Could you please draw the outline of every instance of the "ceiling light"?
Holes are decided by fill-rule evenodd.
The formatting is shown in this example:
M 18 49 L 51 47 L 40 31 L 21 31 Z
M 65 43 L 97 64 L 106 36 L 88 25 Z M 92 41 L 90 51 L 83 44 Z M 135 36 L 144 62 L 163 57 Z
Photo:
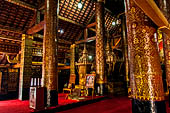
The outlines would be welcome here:
M 78 3 L 78 8 L 81 9 L 82 7 L 82 3 Z
M 61 28 L 60 33 L 63 34 L 64 32 L 63 28 L 62 30 Z
M 114 20 L 112 23 L 112 26 L 115 26 L 116 24 L 116 22 Z

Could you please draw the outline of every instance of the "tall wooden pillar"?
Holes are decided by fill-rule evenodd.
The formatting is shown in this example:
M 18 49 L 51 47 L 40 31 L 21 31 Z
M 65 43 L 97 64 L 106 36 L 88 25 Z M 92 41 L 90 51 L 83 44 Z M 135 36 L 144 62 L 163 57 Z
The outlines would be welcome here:
M 156 44 L 154 40 L 154 34 L 156 31 L 152 24 L 152 22 L 145 14 L 133 1 L 134 0 L 125 0 L 126 2 L 127 18 L 127 25 L 128 45 L 129 55 L 130 77 L 130 84 L 132 91 L 131 89 L 132 105 L 132 112 L 135 113 L 166 113 L 166 109 L 164 99 L 164 95 L 162 79 L 162 75 L 159 57 L 158 52 L 156 48 Z
M 73 44 L 72 44 L 70 48 L 71 52 L 70 66 L 70 74 L 76 76 L 75 73 L 75 46 L 77 45 Z
M 20 72 L 19 87 L 19 99 L 22 100 L 29 99 L 29 92 L 30 82 L 30 78 L 32 75 L 32 67 L 31 69 L 32 63 L 32 46 L 33 36 L 28 36 L 30 35 L 23 34 L 22 37 L 21 52 L 21 61 Z
M 126 22 L 125 15 L 122 15 L 122 29 L 123 43 L 123 52 L 125 64 L 125 73 L 127 85 L 127 88 L 129 88 L 129 71 L 128 58 L 128 46 L 127 41 L 126 28 Z
M 168 37 L 164 32 L 163 34 L 163 42 L 164 46 L 163 47 L 164 53 L 165 65 L 166 75 L 166 79 L 168 84 L 169 92 L 170 92 L 170 37 Z M 170 1 L 168 0 L 158 0 L 160 7 L 161 10 L 165 16 L 168 20 L 169 23 L 170 21 Z M 166 87 L 165 85 L 164 87 Z M 169 94 L 170 97 L 170 93 Z
M 47 106 L 54 106 L 58 104 L 58 92 L 57 94 L 58 88 L 58 79 L 57 66 L 56 49 L 56 43 L 55 39 L 58 37 L 56 37 L 57 29 L 57 1 L 55 0 L 45 0 L 45 17 L 44 15 L 45 20 L 44 31 L 43 48 L 43 59 L 42 74 L 43 72 L 42 79 L 42 86 L 46 88 L 46 93 L 45 97 L 47 102 Z
M 169 91 L 170 93 L 170 37 L 168 37 L 164 32 L 163 35 L 163 45 L 164 55 L 165 63 L 166 77 L 166 82 L 167 80 L 166 84 L 165 82 L 165 78 L 163 79 L 164 81 L 164 87 L 166 87 L 165 85 L 167 84 Z M 165 16 L 168 20 L 169 23 L 170 21 L 170 1 L 168 0 L 158 0 L 160 7 L 161 10 Z M 170 94 L 169 92 L 169 96 L 170 98 Z M 170 103 L 170 99 L 169 97 L 169 101 Z M 170 105 L 169 106 L 170 108 Z
M 104 70 L 105 72 L 104 66 L 105 66 L 104 62 L 105 64 L 104 59 L 104 33 L 105 35 L 104 30 L 104 0 L 97 0 L 96 5 L 96 24 L 97 22 L 96 27 L 96 70 L 97 80 L 96 82 L 98 86 L 97 85 L 98 93 L 101 95 L 103 95 L 104 91 L 105 83 L 105 74 Z

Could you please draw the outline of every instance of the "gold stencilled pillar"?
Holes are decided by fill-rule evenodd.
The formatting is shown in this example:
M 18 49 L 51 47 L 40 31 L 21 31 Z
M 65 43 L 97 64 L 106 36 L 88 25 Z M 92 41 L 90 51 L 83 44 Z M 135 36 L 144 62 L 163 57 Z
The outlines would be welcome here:
M 153 26 L 152 22 L 139 7 L 135 4 L 133 0 L 125 0 L 126 6 L 126 12 L 128 43 L 129 60 L 130 72 L 130 86 L 132 90 L 131 89 L 132 105 L 132 112 L 135 113 L 166 113 L 166 109 L 164 99 L 164 93 L 163 88 L 162 75 L 160 61 L 158 53 L 154 39 L 154 34 L 156 30 Z
M 33 36 L 28 35 L 24 34 L 22 34 L 22 38 L 21 51 L 21 61 L 20 72 L 19 87 L 19 98 L 20 100 L 24 100 L 29 98 L 29 92 L 30 82 L 30 78 L 32 75 L 32 48 Z
M 70 66 L 70 74 L 75 74 L 75 46 L 77 45 L 73 44 L 72 44 L 70 48 L 71 52 Z
M 72 44 L 70 48 L 71 52 L 71 56 L 70 59 L 71 57 L 70 62 L 70 78 L 76 78 L 75 69 L 75 49 L 76 45 L 74 44 Z M 74 83 L 72 84 L 75 84 L 75 80 L 70 80 L 69 81 Z
M 165 65 L 166 77 L 167 85 L 169 89 L 170 92 L 170 37 L 160 31 L 160 32 L 157 34 L 162 35 L 163 39 L 163 46 L 164 54 L 164 58 L 165 62 L 164 60 Z M 163 13 L 167 19 L 169 23 L 170 21 L 170 1 L 168 0 L 158 0 L 159 5 L 160 9 Z M 164 87 L 166 87 L 165 85 Z M 162 34 L 159 34 L 160 33 Z
M 96 5 L 96 12 L 95 10 L 96 14 L 96 74 L 97 78 L 96 82 L 98 85 L 97 90 L 98 88 L 98 93 L 101 95 L 103 95 L 104 91 L 105 77 L 105 72 L 103 71 L 105 71 L 104 67 L 105 69 L 104 65 L 105 67 L 104 56 L 104 36 L 105 32 L 104 27 L 104 0 L 97 0 Z
M 47 103 L 46 103 L 48 107 L 50 106 L 54 106 L 58 104 L 58 92 L 57 94 L 58 88 L 58 79 L 57 66 L 56 45 L 57 42 L 54 40 L 57 39 L 57 34 L 56 36 L 57 30 L 57 1 L 55 0 L 45 0 L 45 17 L 44 15 L 45 20 L 44 31 L 43 48 L 43 56 L 42 77 L 42 86 L 46 88 L 46 99 Z

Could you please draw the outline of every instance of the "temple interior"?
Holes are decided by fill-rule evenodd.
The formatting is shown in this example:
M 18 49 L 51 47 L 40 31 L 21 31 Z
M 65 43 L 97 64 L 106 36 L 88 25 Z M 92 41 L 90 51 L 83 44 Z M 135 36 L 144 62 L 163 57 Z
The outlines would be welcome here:
M 42 112 L 80 113 L 90 112 L 97 113 L 170 113 L 169 97 L 170 85 L 170 4 L 170 0 L 0 0 L 0 107 L 0 112 L 5 113 L 13 113 L 14 111 L 18 113 Z M 95 111 L 97 105 L 101 110 Z M 90 109 L 83 112 L 82 109 Z M 105 103 L 104 107 L 100 102 Z M 112 109 L 108 107 L 112 105 Z M 116 111 L 118 109 L 121 111 Z

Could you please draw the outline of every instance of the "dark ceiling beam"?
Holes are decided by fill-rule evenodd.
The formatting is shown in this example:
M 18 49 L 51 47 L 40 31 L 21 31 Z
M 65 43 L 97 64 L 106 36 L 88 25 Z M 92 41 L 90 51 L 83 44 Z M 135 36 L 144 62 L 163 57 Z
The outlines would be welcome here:
M 38 24 L 27 30 L 27 34 L 33 34 L 38 32 L 43 29 L 44 29 L 45 20 L 44 22 L 44 20 L 42 21 Z M 71 23 L 84 28 L 86 26 L 83 26 L 83 25 L 71 20 L 64 17 L 59 16 L 59 20 L 60 19 L 67 22 Z M 95 30 L 93 29 L 92 29 L 93 31 Z
M 27 34 L 34 34 L 42 30 L 43 28 L 44 30 L 44 26 L 45 22 L 44 20 L 42 21 L 38 24 L 27 30 Z M 67 22 L 77 25 L 84 28 L 86 26 L 83 26 L 83 25 L 73 21 L 67 18 L 59 16 L 59 20 L 60 19 Z M 90 30 L 95 31 L 95 29 L 91 28 L 90 29 Z
M 44 26 L 45 22 L 44 20 L 42 21 L 38 24 L 27 30 L 27 34 L 34 34 L 42 30 L 43 28 L 44 30 Z
M 90 28 L 96 26 L 96 22 L 89 24 L 85 27 L 87 28 Z
M 94 40 L 96 40 L 96 36 L 94 36 L 89 38 L 88 38 L 84 40 L 76 41 L 75 44 L 79 44 L 83 43 L 90 42 Z
M 4 45 L 13 46 L 20 46 L 22 44 L 8 42 L 5 42 L 5 39 L 4 41 L 0 41 L 0 45 Z
M 58 42 L 61 43 L 67 44 L 70 45 L 72 44 L 72 42 L 62 39 L 58 39 Z M 35 37 L 37 37 L 43 39 L 43 35 L 37 34 L 32 35 Z M 41 41 L 40 43 L 42 43 Z
M 5 31 L 17 33 L 22 34 L 23 32 L 19 30 L 13 28 L 5 27 L 0 27 L 0 30 Z
M 5 37 L 2 35 L 0 35 L 0 39 L 1 39 L 5 40 L 3 39 L 8 40 L 17 42 L 21 42 L 21 39 L 17 39 L 12 37 L 13 36 L 5 36 Z
M 70 45 L 72 44 L 72 42 L 62 39 L 58 39 L 58 42 L 61 43 L 67 44 Z
M 15 4 L 28 9 L 33 10 L 35 11 L 36 9 L 36 7 L 27 3 L 24 2 L 20 0 L 4 0 L 9 2 Z
M 90 30 L 96 32 L 96 29 L 92 28 L 87 28 Z
M 62 20 L 76 25 L 81 27 L 85 27 L 85 26 L 74 21 L 64 17 L 60 16 L 57 17 Z

